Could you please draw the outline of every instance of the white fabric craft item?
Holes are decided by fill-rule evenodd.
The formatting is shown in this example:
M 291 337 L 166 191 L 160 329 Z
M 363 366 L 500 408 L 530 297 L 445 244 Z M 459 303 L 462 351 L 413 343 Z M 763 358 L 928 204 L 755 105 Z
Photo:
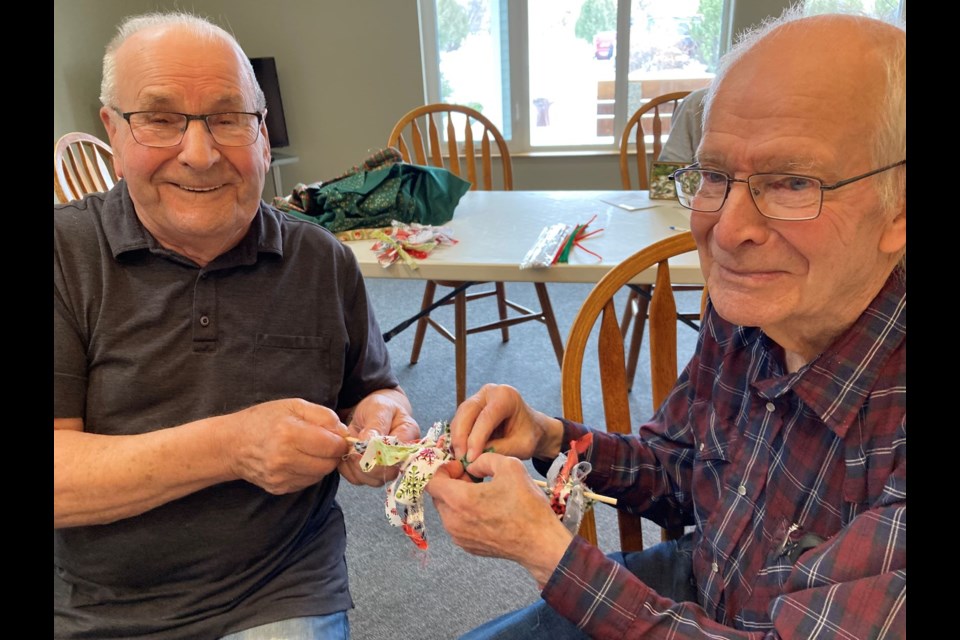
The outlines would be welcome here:
M 585 461 L 579 462 L 570 469 L 569 476 L 561 486 L 558 495 L 555 491 L 558 481 L 558 477 L 567 461 L 567 454 L 561 453 L 553 462 L 547 473 L 546 480 L 548 495 L 559 504 L 554 505 L 555 512 L 559 508 L 562 513 L 558 515 L 567 530 L 575 534 L 579 531 L 582 518 L 592 505 L 592 501 L 588 500 L 584 494 L 586 490 L 584 484 L 585 479 L 592 469 L 591 463 Z
M 415 442 L 400 444 L 394 436 L 374 436 L 364 443 L 358 443 L 354 446 L 358 452 L 363 448 L 360 466 L 365 472 L 378 465 L 385 466 L 399 465 L 399 475 L 386 490 L 385 513 L 391 525 L 401 527 L 416 545 L 424 550 L 427 546 L 425 532 L 424 502 L 423 493 L 425 487 L 440 466 L 452 457 L 449 447 L 449 423 L 439 421 L 432 425 L 425 437 Z

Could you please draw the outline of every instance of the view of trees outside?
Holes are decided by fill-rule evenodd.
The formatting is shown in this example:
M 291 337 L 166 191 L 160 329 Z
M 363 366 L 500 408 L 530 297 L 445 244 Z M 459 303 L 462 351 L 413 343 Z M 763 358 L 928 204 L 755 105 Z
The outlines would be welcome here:
M 530 115 L 531 146 L 611 144 L 618 134 L 613 127 L 616 76 L 617 4 L 615 0 L 531 0 L 528 5 L 529 85 L 533 109 Z M 628 114 L 655 94 L 704 86 L 713 78 L 707 62 L 715 64 L 723 0 L 632 0 L 630 4 L 630 47 L 628 69 Z M 718 7 L 712 24 L 706 23 L 700 7 L 705 4 Z
M 869 15 L 888 22 L 895 22 L 900 14 L 900 0 L 806 0 L 803 12 L 807 15 L 817 15 L 827 13 L 848 13 Z
M 617 0 L 528 0 L 528 28 L 525 36 L 528 49 L 529 102 L 525 114 L 529 117 L 530 147 L 609 144 L 613 142 L 613 99 L 616 80 Z M 627 114 L 655 95 L 706 86 L 713 77 L 718 62 L 724 0 L 630 0 L 629 56 L 627 86 Z M 503 114 L 504 94 L 509 95 L 509 61 L 505 56 L 507 35 L 500 32 L 507 16 L 500 16 L 501 0 L 436 0 L 441 101 L 471 105 L 492 120 L 509 140 L 512 134 Z M 865 13 L 890 20 L 898 16 L 901 0 L 806 0 L 805 11 L 810 14 L 830 12 Z
M 617 0 L 528 0 L 529 115 L 532 146 L 611 144 L 613 133 L 599 130 L 604 120 L 612 124 L 610 103 L 600 96 L 615 81 Z M 500 4 L 497 0 L 436 0 L 437 14 L 441 101 L 471 105 L 486 115 L 509 137 L 510 127 L 504 125 L 503 102 L 506 67 L 501 55 Z M 631 0 L 630 81 L 674 76 L 708 83 L 715 62 L 723 0 Z
M 612 0 L 597 2 L 593 0 L 529 0 L 528 5 L 528 34 L 529 96 L 533 107 L 529 115 L 530 146 L 598 144 L 596 129 L 598 80 L 614 80 L 615 56 L 597 58 L 594 35 L 609 31 L 614 37 L 603 43 L 612 54 L 615 41 L 616 3 Z M 612 5 L 612 10 L 603 17 L 603 7 L 590 11 L 597 5 Z M 581 20 L 581 16 L 587 16 L 588 26 Z
M 485 115 L 509 138 L 509 127 L 504 126 L 502 100 L 504 83 L 501 68 L 499 21 L 491 21 L 498 9 L 497 0 L 436 0 L 437 13 L 440 83 L 440 98 L 442 102 L 455 103 L 473 107 Z

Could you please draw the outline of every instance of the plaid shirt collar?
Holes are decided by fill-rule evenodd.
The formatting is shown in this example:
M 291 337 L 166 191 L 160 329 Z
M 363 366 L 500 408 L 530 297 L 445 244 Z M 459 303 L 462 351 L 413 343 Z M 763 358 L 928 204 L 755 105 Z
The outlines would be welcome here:
M 768 367 L 758 371 L 752 385 L 762 397 L 773 399 L 793 390 L 803 401 L 838 437 L 843 438 L 876 382 L 883 364 L 906 338 L 906 291 L 905 278 L 895 271 L 888 279 L 881 290 L 857 321 L 819 356 L 795 373 L 787 374 L 782 364 L 782 349 L 760 331 L 737 327 L 737 337 L 730 343 L 743 347 L 757 340 L 762 340 L 768 357 Z

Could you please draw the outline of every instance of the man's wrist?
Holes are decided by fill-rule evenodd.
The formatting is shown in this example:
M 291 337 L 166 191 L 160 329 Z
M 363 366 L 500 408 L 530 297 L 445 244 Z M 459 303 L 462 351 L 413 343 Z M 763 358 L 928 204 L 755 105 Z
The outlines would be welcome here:
M 556 458 L 562 452 L 564 437 L 564 426 L 561 420 L 541 414 L 539 418 L 542 434 L 540 440 L 534 453 L 534 457 L 549 460 Z

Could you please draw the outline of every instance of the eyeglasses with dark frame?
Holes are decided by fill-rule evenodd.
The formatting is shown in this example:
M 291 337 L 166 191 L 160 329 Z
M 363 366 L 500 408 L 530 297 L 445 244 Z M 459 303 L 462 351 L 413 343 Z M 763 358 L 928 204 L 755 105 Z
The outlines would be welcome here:
M 260 126 L 264 117 L 262 113 L 246 112 L 222 112 L 207 114 L 190 114 L 161 111 L 144 111 L 124 112 L 113 108 L 129 124 L 134 140 L 139 144 L 150 147 L 170 147 L 179 145 L 182 141 L 189 123 L 195 120 L 203 122 L 216 143 L 223 146 L 236 147 L 249 146 L 257 140 L 260 134 Z
M 682 206 L 698 212 L 711 213 L 719 211 L 723 206 L 734 183 L 742 183 L 748 186 L 752 199 L 761 215 L 770 219 L 798 221 L 816 219 L 821 213 L 824 192 L 836 189 L 905 164 L 907 159 L 825 186 L 818 178 L 794 174 L 764 173 L 753 174 L 744 179 L 732 178 L 722 172 L 698 168 L 697 164 L 676 171 L 668 177 L 675 183 L 679 202 Z

